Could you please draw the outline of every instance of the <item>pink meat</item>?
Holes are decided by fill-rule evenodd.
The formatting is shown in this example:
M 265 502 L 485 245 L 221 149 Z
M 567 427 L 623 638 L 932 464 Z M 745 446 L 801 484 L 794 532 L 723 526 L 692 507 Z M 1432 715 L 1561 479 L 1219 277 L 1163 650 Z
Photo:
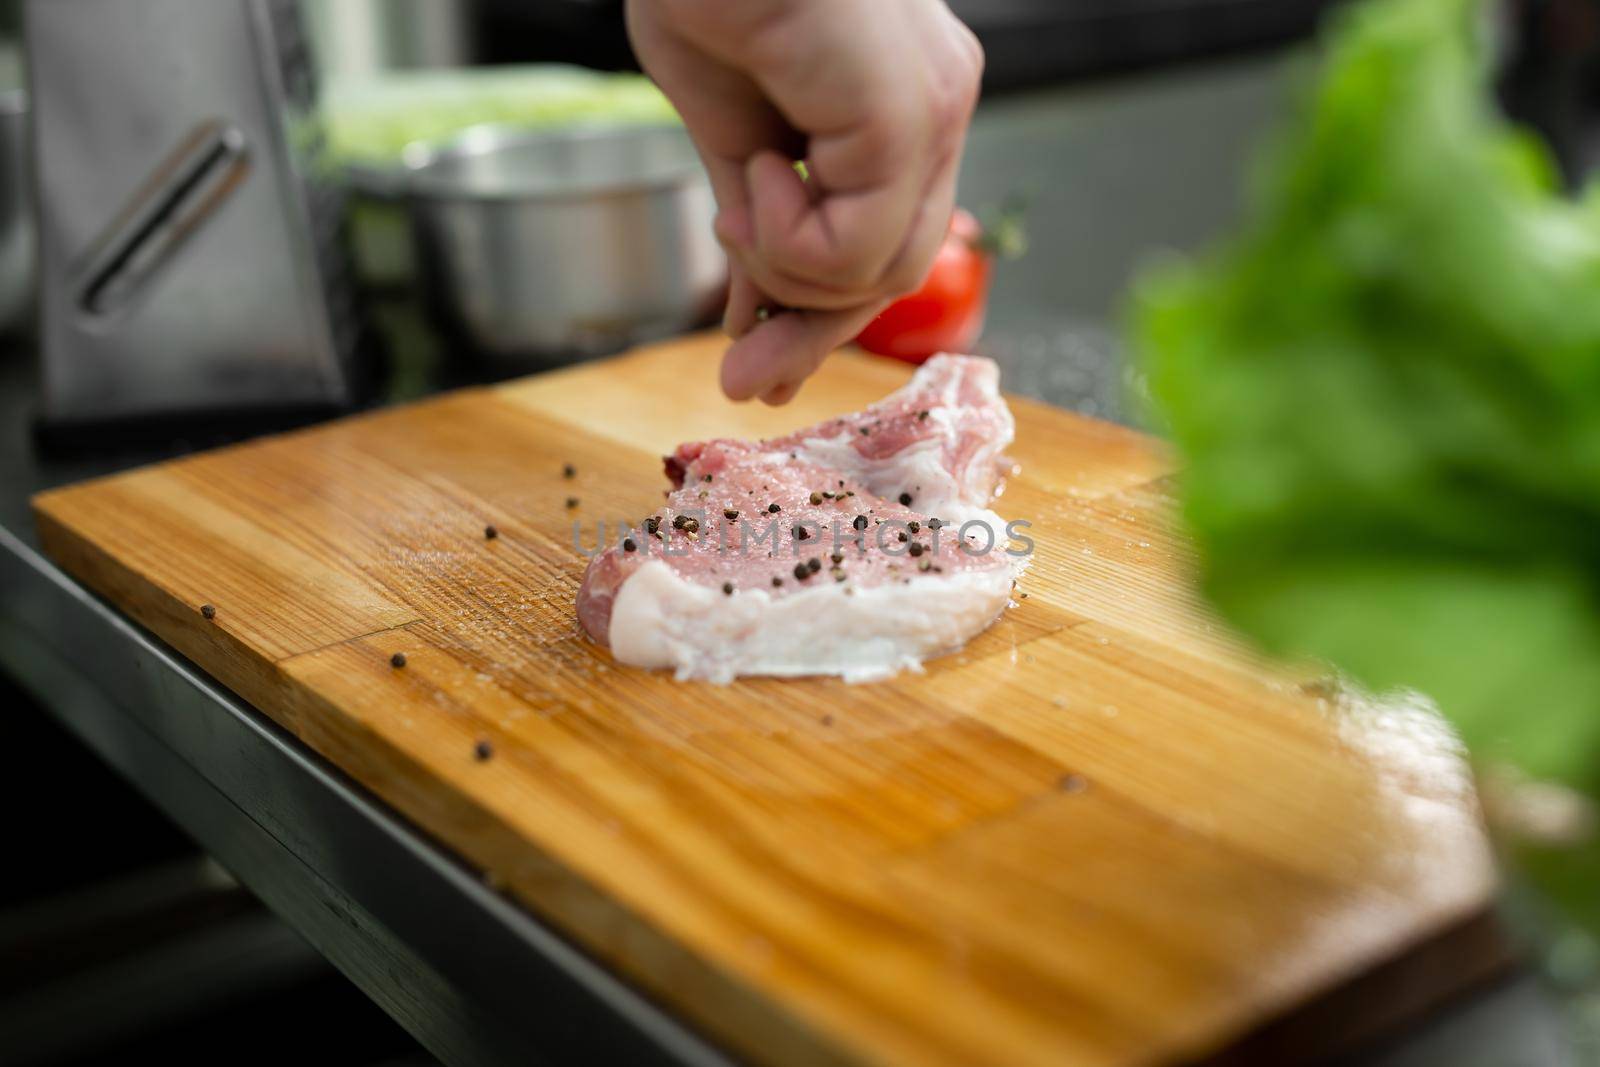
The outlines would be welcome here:
M 763 606 L 827 583 L 847 594 L 895 583 L 906 585 L 979 571 L 1011 574 L 1016 561 L 1006 553 L 1006 532 L 991 521 L 962 530 L 960 520 L 983 513 L 1003 468 L 999 452 L 1011 439 L 1012 419 L 997 391 L 998 372 L 992 362 L 974 357 L 941 356 L 929 361 L 905 387 L 866 410 L 767 441 L 714 440 L 684 444 L 666 459 L 666 473 L 675 487 L 661 510 L 591 562 L 578 597 L 579 620 L 596 642 L 608 643 L 613 607 L 624 584 L 650 561 L 663 560 L 679 579 L 734 597 L 759 589 Z
M 998 438 L 1010 442 L 1014 422 L 998 391 L 998 367 L 989 359 L 941 354 L 925 363 L 908 385 L 863 411 L 835 418 L 781 437 L 757 443 L 723 440 L 685 443 L 665 460 L 666 473 L 675 486 L 682 486 L 687 468 L 701 461 L 701 473 L 717 473 L 702 461 L 703 454 L 720 447 L 775 452 L 795 450 L 810 441 L 844 436 L 863 464 L 881 461 L 922 442 L 935 442 L 941 450 L 941 465 L 967 490 L 968 504 L 983 505 L 993 494 L 1007 463 L 989 448 Z

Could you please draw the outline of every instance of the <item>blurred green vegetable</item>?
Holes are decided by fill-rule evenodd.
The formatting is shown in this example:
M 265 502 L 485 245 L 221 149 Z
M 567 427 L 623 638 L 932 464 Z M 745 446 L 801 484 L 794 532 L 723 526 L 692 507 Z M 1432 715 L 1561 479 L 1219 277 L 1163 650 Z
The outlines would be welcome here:
M 506 123 L 537 128 L 585 122 L 676 122 L 676 112 L 651 81 L 639 74 L 609 74 L 563 65 L 539 65 L 386 72 L 382 76 L 332 81 L 323 92 L 322 107 L 330 154 L 336 162 L 386 163 L 396 160 L 407 143 L 443 140 L 470 126 L 485 123 Z
M 1246 229 L 1229 247 L 1198 263 L 1168 265 L 1144 280 L 1135 299 L 1136 340 L 1157 402 L 1187 462 L 1184 507 L 1202 552 L 1204 590 L 1229 618 L 1278 654 L 1329 659 L 1373 687 L 1411 686 L 1435 697 L 1484 764 L 1509 763 L 1531 777 L 1600 798 L 1600 194 L 1564 197 L 1543 147 L 1499 117 L 1490 90 L 1490 9 L 1479 0 L 1371 0 L 1341 10 L 1328 27 L 1324 63 L 1301 112 L 1271 152 Z M 1600 929 L 1600 853 L 1592 835 L 1552 866 L 1545 852 L 1529 864 Z M 1583 839 L 1584 804 L 1570 830 Z

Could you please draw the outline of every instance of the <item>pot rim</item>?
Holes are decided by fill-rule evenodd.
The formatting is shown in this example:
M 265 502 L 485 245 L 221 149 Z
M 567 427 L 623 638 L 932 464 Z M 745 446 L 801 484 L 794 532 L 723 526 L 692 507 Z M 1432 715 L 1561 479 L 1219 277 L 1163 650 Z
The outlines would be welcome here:
M 599 178 L 587 185 L 549 189 L 471 190 L 458 181 L 431 172 L 452 161 L 528 145 L 548 145 L 622 136 L 673 134 L 689 140 L 686 132 L 680 124 L 653 122 L 630 124 L 582 124 L 546 130 L 503 123 L 486 123 L 468 127 L 442 142 L 414 142 L 402 150 L 400 163 L 392 167 L 358 163 L 345 168 L 356 190 L 379 199 L 452 204 L 565 203 L 665 192 L 710 184 L 697 155 L 648 177 L 612 179 Z

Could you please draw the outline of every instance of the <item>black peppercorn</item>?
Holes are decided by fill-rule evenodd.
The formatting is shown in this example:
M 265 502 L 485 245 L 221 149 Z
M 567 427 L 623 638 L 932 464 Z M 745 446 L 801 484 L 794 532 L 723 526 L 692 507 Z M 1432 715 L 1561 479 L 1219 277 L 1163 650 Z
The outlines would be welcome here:
M 489 760 L 493 756 L 494 750 L 491 742 L 486 739 L 479 739 L 474 746 L 474 758 L 479 762 L 484 762 Z
M 903 506 L 909 507 L 911 505 L 913 498 L 909 492 L 903 492 L 898 497 L 899 503 Z
M 407 656 L 402 652 L 394 652 L 390 658 L 390 663 L 393 668 L 402 668 L 406 666 L 407 662 Z
M 498 537 L 498 532 L 495 526 L 491 525 L 486 525 L 484 528 L 484 536 L 486 540 L 492 540 Z
M 200 614 L 207 620 L 211 620 L 215 618 L 216 610 L 213 605 L 207 603 L 200 606 Z

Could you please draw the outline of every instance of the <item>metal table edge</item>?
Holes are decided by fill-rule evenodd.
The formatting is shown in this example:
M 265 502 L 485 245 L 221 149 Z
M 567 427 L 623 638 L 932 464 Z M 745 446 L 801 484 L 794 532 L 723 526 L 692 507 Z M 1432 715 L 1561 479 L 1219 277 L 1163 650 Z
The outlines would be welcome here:
M 730 1067 L 736 1061 L 520 906 L 497 893 L 445 851 L 332 766 L 149 633 L 84 588 L 9 530 L 0 525 L 0 665 L 37 696 L 45 708 L 152 801 L 445 1063 L 616 1063 Z

